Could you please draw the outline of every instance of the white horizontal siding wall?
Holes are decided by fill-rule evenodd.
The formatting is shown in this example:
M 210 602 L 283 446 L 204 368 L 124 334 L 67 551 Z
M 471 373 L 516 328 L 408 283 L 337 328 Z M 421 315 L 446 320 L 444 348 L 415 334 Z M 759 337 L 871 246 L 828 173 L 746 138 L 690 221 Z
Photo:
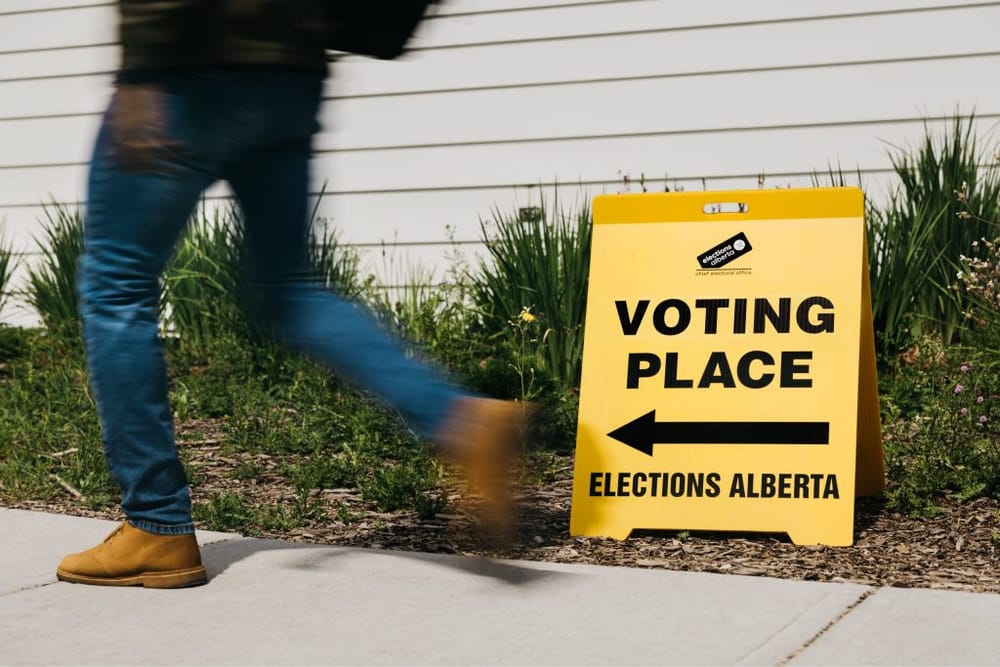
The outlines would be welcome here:
M 860 170 L 870 191 L 883 189 L 891 167 L 889 148 L 919 142 L 927 119 L 942 130 L 946 115 L 976 111 L 979 135 L 987 137 L 1000 118 L 1000 89 L 994 82 L 1000 67 L 1000 2 L 927 0 L 755 0 L 451 0 L 421 30 L 407 59 L 390 63 L 345 56 L 332 67 L 314 161 L 314 193 L 327 184 L 319 213 L 339 226 L 346 241 L 370 252 L 370 268 L 389 281 L 405 281 L 409 266 L 419 262 L 441 269 L 454 240 L 469 256 L 481 251 L 479 223 L 495 206 L 504 211 L 538 203 L 558 181 L 563 205 L 604 191 L 637 190 L 641 176 L 650 190 L 756 188 L 762 174 L 765 187 L 809 185 L 813 173 L 838 164 L 851 173 Z M 118 57 L 115 3 L 61 0 L 1 0 L 0 5 L 0 229 L 30 261 L 44 201 L 83 202 L 86 161 Z M 34 319 L 15 305 L 0 315 L 0 321 L 23 323 Z M 208 196 L 223 199 L 228 192 L 220 184 Z

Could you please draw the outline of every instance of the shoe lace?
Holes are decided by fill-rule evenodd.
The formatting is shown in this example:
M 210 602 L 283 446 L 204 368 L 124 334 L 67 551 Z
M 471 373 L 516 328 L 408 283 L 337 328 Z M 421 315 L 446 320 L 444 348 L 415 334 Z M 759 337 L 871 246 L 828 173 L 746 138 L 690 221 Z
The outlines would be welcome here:
M 124 522 L 115 527 L 117 528 L 105 538 L 104 543 L 110 543 L 118 536 L 123 532 L 124 528 Z

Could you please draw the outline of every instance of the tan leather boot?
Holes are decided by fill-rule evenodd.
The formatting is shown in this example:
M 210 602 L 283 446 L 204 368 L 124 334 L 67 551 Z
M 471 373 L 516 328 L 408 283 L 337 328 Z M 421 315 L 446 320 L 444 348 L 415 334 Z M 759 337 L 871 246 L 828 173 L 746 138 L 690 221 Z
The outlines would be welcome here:
M 129 586 L 140 585 L 150 588 L 176 588 L 199 585 L 207 582 L 206 572 L 202 564 L 198 545 L 194 534 L 176 535 L 157 535 L 134 527 L 127 522 L 123 522 L 100 544 L 88 550 L 66 556 L 57 568 L 58 580 L 75 583 L 116 586 Z
M 514 508 L 511 486 L 512 478 L 511 468 L 520 453 L 521 442 L 532 406 L 524 403 L 472 397 L 457 399 L 451 406 L 436 439 L 443 457 L 459 466 L 466 478 L 482 497 L 483 503 L 479 518 L 489 538 L 499 542 L 506 542 L 513 538 Z

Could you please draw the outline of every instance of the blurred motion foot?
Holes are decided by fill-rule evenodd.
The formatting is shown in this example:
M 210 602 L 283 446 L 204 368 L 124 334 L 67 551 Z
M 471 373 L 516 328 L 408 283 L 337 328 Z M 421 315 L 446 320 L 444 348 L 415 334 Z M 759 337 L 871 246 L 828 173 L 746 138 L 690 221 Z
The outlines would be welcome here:
M 522 440 L 531 412 L 531 405 L 523 403 L 482 398 L 462 398 L 454 401 L 436 440 L 445 459 L 457 465 L 467 480 L 482 497 L 482 506 L 479 516 L 485 536 L 493 542 L 499 544 L 509 543 L 514 537 L 515 515 L 512 486 L 514 473 L 513 466 L 520 454 Z

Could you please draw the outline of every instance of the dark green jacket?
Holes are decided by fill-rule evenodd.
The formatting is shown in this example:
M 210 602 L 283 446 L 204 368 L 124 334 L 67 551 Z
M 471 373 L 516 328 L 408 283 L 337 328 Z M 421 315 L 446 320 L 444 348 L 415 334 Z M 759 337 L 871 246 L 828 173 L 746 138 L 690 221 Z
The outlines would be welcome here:
M 271 65 L 288 66 L 326 72 L 326 58 L 324 47 L 327 30 L 324 0 L 119 0 L 123 78 L 146 71 L 179 66 L 202 65 Z

